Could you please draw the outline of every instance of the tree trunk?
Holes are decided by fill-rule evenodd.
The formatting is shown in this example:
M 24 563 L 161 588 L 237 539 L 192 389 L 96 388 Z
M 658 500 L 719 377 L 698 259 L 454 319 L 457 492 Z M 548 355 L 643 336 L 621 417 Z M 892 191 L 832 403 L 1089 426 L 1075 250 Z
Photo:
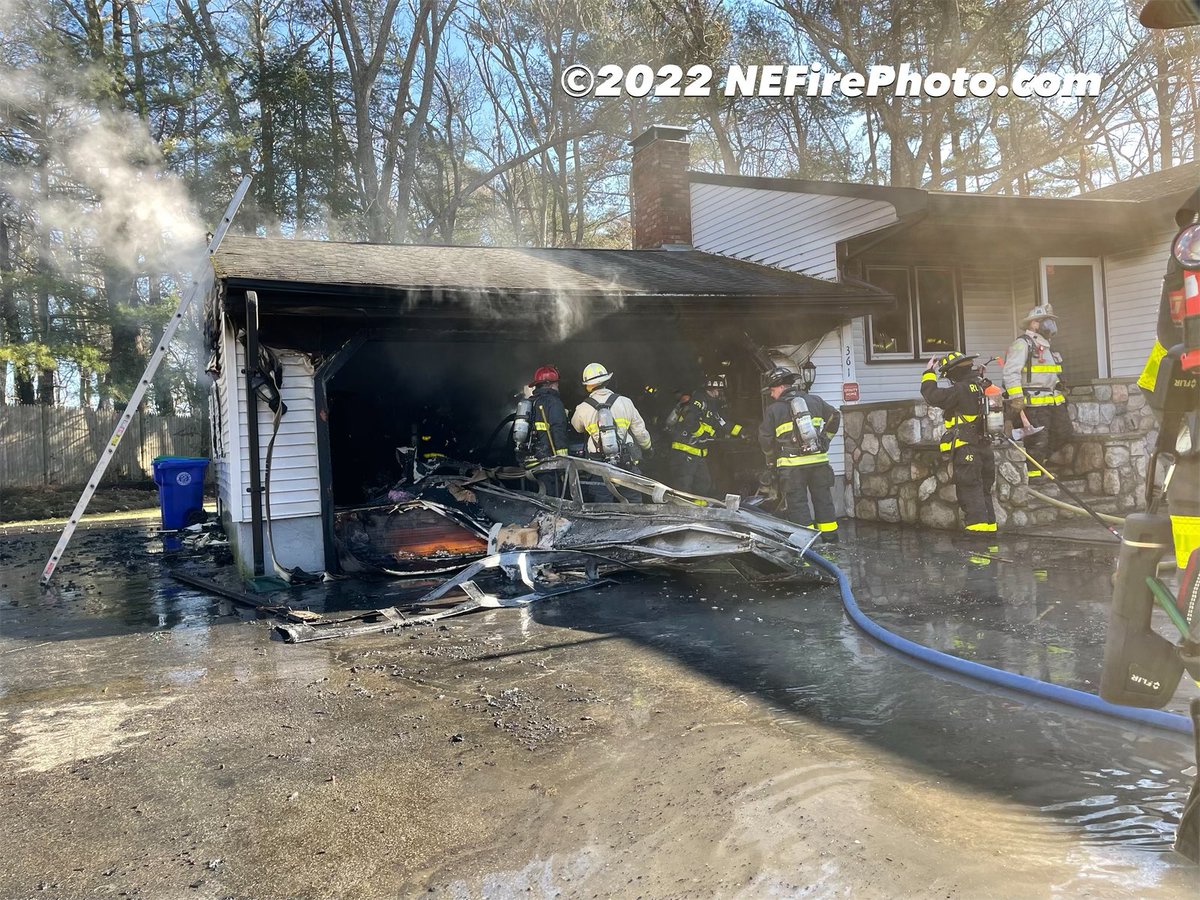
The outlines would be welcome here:
M 13 256 L 7 218 L 0 217 L 0 344 L 17 345 L 23 342 L 15 296 Z M 21 403 L 33 403 L 33 385 L 26 372 L 21 365 L 13 365 L 14 385 L 16 400 Z M 5 360 L 0 362 L 0 407 L 7 402 L 7 378 L 10 364 Z

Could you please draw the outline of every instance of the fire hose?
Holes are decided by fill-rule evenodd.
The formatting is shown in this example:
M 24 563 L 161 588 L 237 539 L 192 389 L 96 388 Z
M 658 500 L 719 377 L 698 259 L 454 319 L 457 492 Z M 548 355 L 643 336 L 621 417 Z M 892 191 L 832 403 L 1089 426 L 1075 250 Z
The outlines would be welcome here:
M 1089 511 L 1082 507 L 1070 504 L 1029 487 L 1028 489 L 1029 494 L 1039 500 L 1055 507 L 1080 515 L 1088 515 Z M 1096 512 L 1096 516 L 1103 521 L 1119 526 L 1124 525 L 1124 518 Z
M 1107 702 L 1097 695 L 1002 670 L 918 644 L 884 628 L 864 613 L 858 605 L 846 575 L 837 565 L 808 548 L 803 555 L 809 562 L 836 579 L 845 611 L 853 623 L 868 635 L 886 646 L 921 662 L 979 681 L 1082 710 L 1179 734 L 1189 735 L 1194 732 L 1189 717 L 1163 711 L 1120 706 Z

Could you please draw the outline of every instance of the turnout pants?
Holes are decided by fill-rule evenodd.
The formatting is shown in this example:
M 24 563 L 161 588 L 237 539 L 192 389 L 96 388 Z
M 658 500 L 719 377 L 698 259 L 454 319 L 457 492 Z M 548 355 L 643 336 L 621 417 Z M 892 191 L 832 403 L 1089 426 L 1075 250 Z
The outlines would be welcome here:
M 831 535 L 836 534 L 838 526 L 832 492 L 834 481 L 834 471 L 827 462 L 807 465 L 778 467 L 777 471 L 780 487 L 787 504 L 786 518 L 791 522 L 808 527 L 815 527 L 824 534 Z M 809 496 L 813 502 L 810 514 Z
M 706 458 L 671 449 L 669 461 L 669 475 L 672 485 L 679 490 L 708 497 L 712 489 L 712 481 Z
M 1048 458 L 1069 441 L 1074 434 L 1067 403 L 1050 406 L 1029 406 L 1025 408 L 1026 417 L 1032 426 L 1042 426 L 1043 430 L 1023 441 L 1026 451 L 1041 464 L 1048 464 Z M 1027 460 L 1026 465 L 1028 479 L 1035 484 L 1044 477 L 1043 470 Z
M 953 477 L 958 503 L 963 515 L 966 531 L 993 532 L 997 529 L 992 493 L 995 479 L 995 457 L 992 447 L 961 446 L 953 451 Z

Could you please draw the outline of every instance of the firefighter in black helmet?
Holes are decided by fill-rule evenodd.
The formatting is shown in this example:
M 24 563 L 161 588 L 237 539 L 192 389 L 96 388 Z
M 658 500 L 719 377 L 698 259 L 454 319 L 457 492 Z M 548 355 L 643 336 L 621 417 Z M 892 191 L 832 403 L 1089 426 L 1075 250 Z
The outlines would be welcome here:
M 792 522 L 819 530 L 826 542 L 836 542 L 838 526 L 833 498 L 834 473 L 826 450 L 840 423 L 840 413 L 820 397 L 801 390 L 795 383 L 798 373 L 782 367 L 771 371 L 766 377 L 763 393 L 769 394 L 773 401 L 767 408 L 759 432 L 760 445 L 770 465 L 774 466 L 787 507 L 787 518 Z M 808 504 L 811 495 L 812 515 Z
M 972 364 L 977 354 L 967 355 L 953 351 L 941 359 L 931 358 L 922 377 L 920 391 L 926 402 L 943 410 L 945 431 L 940 448 L 952 461 L 953 481 L 965 529 L 969 532 L 996 532 L 997 526 L 992 493 L 995 479 L 995 454 L 986 429 L 987 401 L 984 381 Z M 950 387 L 940 387 L 937 382 L 939 374 L 949 380 Z
M 683 395 L 667 419 L 667 427 L 672 440 L 669 460 L 671 484 L 679 490 L 704 496 L 708 496 L 713 487 L 711 474 L 707 463 L 711 442 L 719 437 L 737 437 L 743 434 L 742 426 L 726 419 L 723 414 L 726 377 L 722 374 L 707 377 L 703 389 Z

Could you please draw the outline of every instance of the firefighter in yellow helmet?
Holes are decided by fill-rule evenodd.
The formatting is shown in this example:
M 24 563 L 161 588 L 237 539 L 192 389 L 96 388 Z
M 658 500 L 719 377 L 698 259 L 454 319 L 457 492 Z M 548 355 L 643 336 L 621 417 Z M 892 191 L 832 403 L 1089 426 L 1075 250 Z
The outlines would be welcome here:
M 613 375 L 600 363 L 591 363 L 582 372 L 582 382 L 588 397 L 575 408 L 571 421 L 574 430 L 587 435 L 586 453 L 590 458 L 605 461 L 632 471 L 637 471 L 640 459 L 652 453 L 652 441 L 642 416 L 631 399 L 616 393 L 606 386 Z
M 943 409 L 945 432 L 939 449 L 951 459 L 957 500 L 963 515 L 964 528 L 969 532 L 995 532 L 997 528 L 992 492 L 995 480 L 995 454 L 986 430 L 986 407 L 985 384 L 972 363 L 977 356 L 953 352 L 939 359 L 931 358 L 922 377 L 920 391 L 927 404 Z M 949 387 L 938 386 L 939 374 L 951 382 Z

